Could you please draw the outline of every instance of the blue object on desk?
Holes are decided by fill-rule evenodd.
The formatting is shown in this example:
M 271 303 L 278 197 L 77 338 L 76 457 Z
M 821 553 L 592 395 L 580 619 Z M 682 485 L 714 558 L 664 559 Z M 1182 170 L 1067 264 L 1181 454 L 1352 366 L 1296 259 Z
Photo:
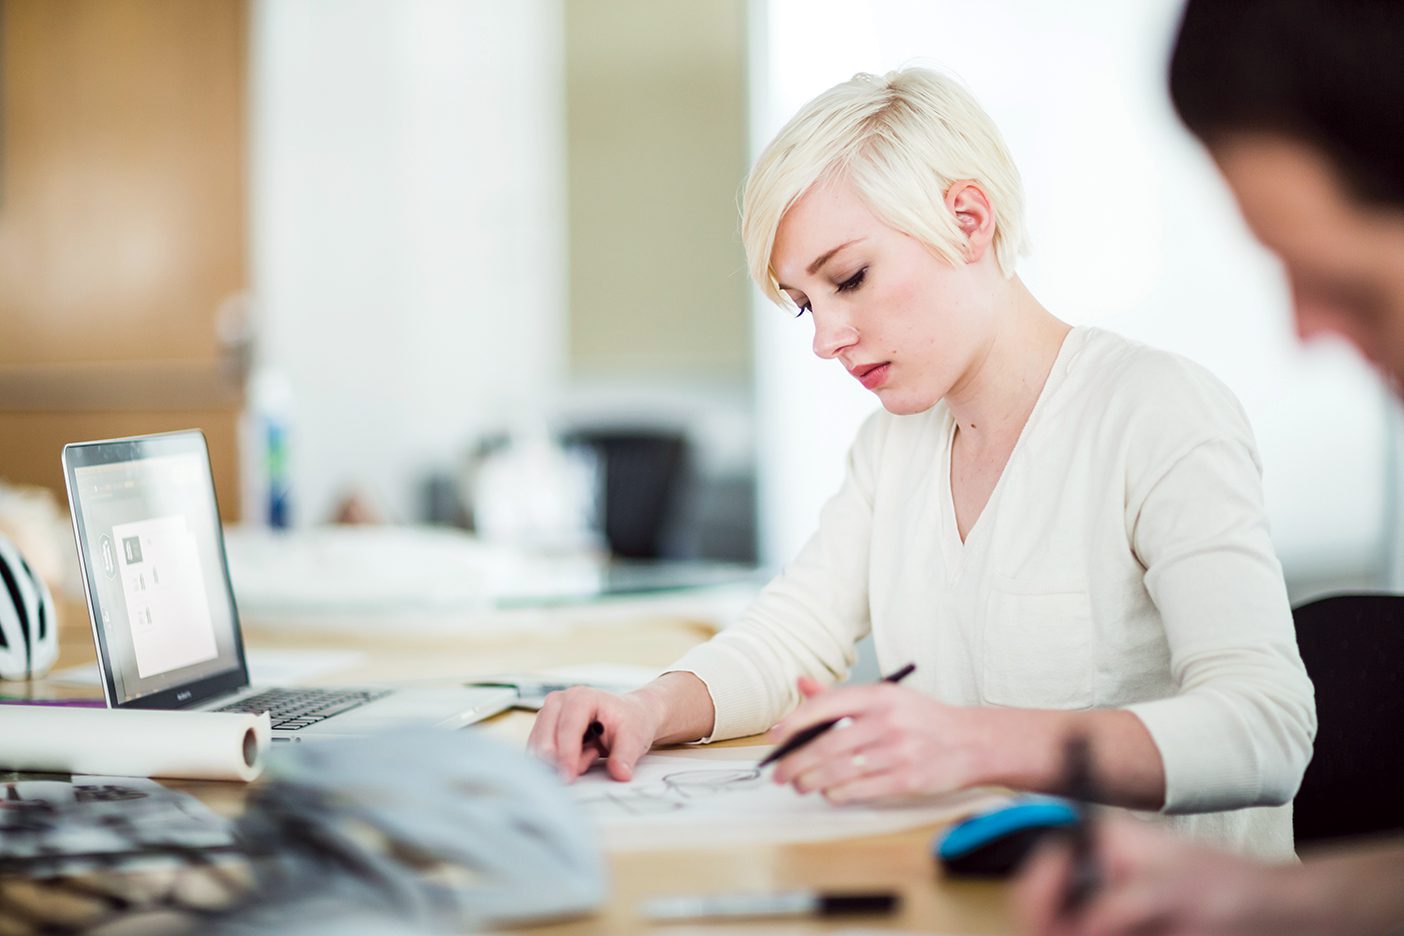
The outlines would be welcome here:
M 1081 814 L 1073 803 L 1050 797 L 1028 797 L 965 819 L 941 833 L 933 843 L 934 855 L 948 872 L 959 875 L 1000 876 L 1012 873 L 1037 844 L 1050 834 L 1069 829 L 1081 821 Z

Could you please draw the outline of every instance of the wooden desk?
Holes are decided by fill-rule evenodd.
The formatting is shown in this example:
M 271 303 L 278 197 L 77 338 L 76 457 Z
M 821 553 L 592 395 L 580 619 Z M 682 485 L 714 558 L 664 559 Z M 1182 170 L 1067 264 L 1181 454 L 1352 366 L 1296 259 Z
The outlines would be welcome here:
M 693 850 L 610 853 L 609 860 L 611 891 L 607 904 L 594 916 L 565 923 L 511 931 L 558 936 L 612 936 L 648 932 L 698 935 L 697 927 L 649 927 L 636 915 L 640 901 L 655 895 L 801 887 L 897 889 L 903 896 L 903 912 L 891 917 L 858 918 L 836 923 L 803 918 L 758 926 L 754 922 L 708 925 L 707 933 L 815 933 L 853 928 L 901 930 L 948 934 L 994 934 L 1011 932 L 1001 884 L 944 881 L 929 856 L 935 826 L 891 835 L 826 842 Z M 332 636 L 265 632 L 254 624 L 245 627 L 249 647 L 356 649 L 366 652 L 365 663 L 322 679 L 326 682 L 369 680 L 455 681 L 474 674 L 596 661 L 662 665 L 708 635 L 710 627 L 686 620 L 595 620 L 577 611 L 571 625 L 545 632 L 534 630 L 516 634 L 386 637 L 361 633 Z M 77 665 L 95 658 L 83 608 L 64 608 L 60 666 Z M 227 814 L 239 813 L 247 788 L 233 783 L 174 783 Z M 483 723 L 483 729 L 519 744 L 527 738 L 533 715 L 510 711 Z M 29 688 L 35 698 L 75 693 L 40 681 Z M 19 695 L 25 684 L 5 684 L 2 691 Z M 745 746 L 757 742 L 743 738 L 726 746 Z

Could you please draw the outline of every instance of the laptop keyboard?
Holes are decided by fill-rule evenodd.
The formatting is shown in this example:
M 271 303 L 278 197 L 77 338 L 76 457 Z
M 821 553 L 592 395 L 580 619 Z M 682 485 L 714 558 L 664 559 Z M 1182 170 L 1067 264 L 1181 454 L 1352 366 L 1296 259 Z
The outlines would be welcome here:
M 277 689 L 267 690 L 214 710 L 219 712 L 254 713 L 268 712 L 274 729 L 293 731 L 308 727 L 330 717 L 362 706 L 386 696 L 391 690 L 347 690 L 306 688 L 302 689 Z

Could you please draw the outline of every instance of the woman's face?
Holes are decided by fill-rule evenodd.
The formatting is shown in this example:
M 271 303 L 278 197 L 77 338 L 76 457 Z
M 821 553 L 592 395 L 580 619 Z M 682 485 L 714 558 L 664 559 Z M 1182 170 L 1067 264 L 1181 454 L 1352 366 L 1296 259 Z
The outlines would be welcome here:
M 988 263 L 950 265 L 936 256 L 917 240 L 886 225 L 873 215 L 848 183 L 838 182 L 818 185 L 797 201 L 780 223 L 770 263 L 782 290 L 814 319 L 814 352 L 823 359 L 834 359 L 877 397 L 889 412 L 902 415 L 922 412 L 962 385 L 990 345 L 990 332 Z M 963 229 L 976 225 L 953 204 Z

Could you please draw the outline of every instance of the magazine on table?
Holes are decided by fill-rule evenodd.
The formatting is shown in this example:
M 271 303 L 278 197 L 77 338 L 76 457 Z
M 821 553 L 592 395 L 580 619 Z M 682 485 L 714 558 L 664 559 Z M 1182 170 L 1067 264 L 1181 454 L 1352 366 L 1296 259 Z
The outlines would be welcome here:
M 143 778 L 0 772 L 0 873 L 41 877 L 67 875 L 100 869 L 136 870 L 204 862 L 236 851 L 231 824 L 193 797 Z

